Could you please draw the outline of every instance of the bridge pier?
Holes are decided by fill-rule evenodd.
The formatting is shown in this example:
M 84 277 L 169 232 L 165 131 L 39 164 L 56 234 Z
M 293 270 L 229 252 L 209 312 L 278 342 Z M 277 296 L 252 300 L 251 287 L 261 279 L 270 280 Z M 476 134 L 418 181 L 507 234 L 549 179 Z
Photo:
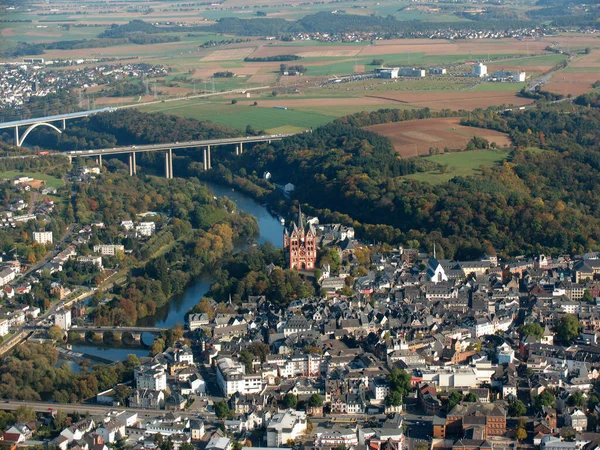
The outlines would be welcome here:
M 136 159 L 136 152 L 132 152 L 132 157 L 133 167 L 132 165 L 133 170 L 133 174 L 135 175 L 137 174 Z
M 165 154 L 165 176 L 168 180 L 173 178 L 173 153 L 172 149 L 169 149 Z
M 15 131 L 14 135 L 15 139 L 15 146 L 19 147 L 19 131 L 18 126 L 15 126 Z
M 211 161 L 211 148 L 209 144 L 203 151 L 203 159 L 204 171 L 206 171 L 212 168 Z
M 239 154 L 242 155 L 243 153 L 243 142 L 240 142 L 239 149 Z
M 65 130 L 66 128 L 66 119 L 63 118 L 62 121 L 62 130 Z
M 98 165 L 101 169 L 102 167 L 103 162 L 102 159 L 102 155 L 98 155 Z M 71 160 L 71 157 L 69 157 L 69 160 Z
M 131 152 L 129 155 L 129 176 L 133 176 L 133 157 Z
M 236 156 L 239 156 L 239 146 L 236 146 L 235 151 L 236 149 Z

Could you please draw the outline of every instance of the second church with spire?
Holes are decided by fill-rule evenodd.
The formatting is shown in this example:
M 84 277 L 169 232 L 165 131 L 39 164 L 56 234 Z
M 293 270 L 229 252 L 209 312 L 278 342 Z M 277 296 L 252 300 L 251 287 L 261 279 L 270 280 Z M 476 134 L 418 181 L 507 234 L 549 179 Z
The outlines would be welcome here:
M 301 209 L 299 209 L 298 220 L 289 227 L 284 230 L 284 249 L 285 255 L 288 260 L 289 268 L 299 270 L 315 270 L 317 256 L 316 243 L 316 232 L 312 224 L 304 225 Z

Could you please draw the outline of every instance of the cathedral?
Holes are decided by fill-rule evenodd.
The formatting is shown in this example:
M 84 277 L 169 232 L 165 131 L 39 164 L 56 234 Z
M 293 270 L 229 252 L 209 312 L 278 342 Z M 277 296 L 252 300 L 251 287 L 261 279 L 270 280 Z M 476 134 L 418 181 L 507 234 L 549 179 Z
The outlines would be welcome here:
M 316 233 L 312 223 L 304 227 L 301 210 L 299 210 L 298 222 L 293 224 L 284 230 L 284 249 L 286 258 L 289 258 L 289 268 L 300 270 L 314 270 L 316 265 L 317 253 L 316 249 L 317 243 Z

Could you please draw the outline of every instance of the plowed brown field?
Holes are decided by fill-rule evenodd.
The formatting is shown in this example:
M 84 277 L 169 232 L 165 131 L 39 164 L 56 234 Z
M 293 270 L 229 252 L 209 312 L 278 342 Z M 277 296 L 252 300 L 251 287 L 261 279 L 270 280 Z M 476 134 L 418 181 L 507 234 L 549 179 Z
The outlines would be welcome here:
M 508 135 L 492 130 L 460 125 L 460 118 L 441 118 L 421 120 L 415 120 L 377 125 L 365 128 L 371 131 L 389 137 L 398 153 L 404 158 L 428 154 L 431 147 L 442 150 L 446 147 L 453 149 L 459 149 L 464 148 L 473 136 L 485 138 L 490 142 L 494 142 L 500 147 L 508 147 L 511 143 Z

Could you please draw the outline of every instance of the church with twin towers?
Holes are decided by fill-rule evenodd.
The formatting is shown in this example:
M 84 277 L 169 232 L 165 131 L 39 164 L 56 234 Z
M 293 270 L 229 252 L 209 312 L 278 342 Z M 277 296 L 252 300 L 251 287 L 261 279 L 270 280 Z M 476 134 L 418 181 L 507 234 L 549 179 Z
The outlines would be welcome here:
M 285 256 L 288 261 L 288 266 L 290 269 L 303 270 L 307 270 L 311 271 L 315 269 L 317 257 L 317 238 L 314 226 L 311 224 L 304 225 L 301 209 L 299 209 L 297 222 L 293 222 L 290 227 L 284 228 L 284 248 Z

